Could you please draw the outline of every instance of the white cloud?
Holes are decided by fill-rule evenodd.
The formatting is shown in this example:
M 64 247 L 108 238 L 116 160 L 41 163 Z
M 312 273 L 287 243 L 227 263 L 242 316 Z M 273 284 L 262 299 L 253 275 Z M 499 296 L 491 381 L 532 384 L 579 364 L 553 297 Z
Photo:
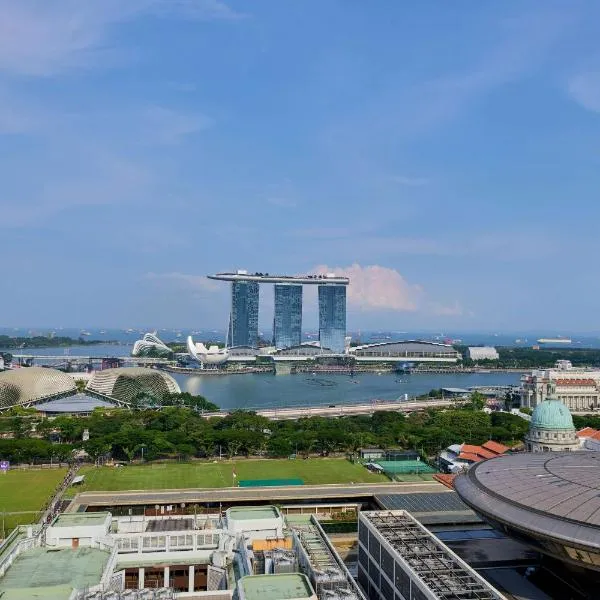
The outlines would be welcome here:
M 212 125 L 212 120 L 208 117 L 204 115 L 196 113 L 185 113 L 176 111 L 168 108 L 157 106 L 151 106 L 145 112 L 145 118 L 148 130 L 147 133 L 150 139 L 162 144 L 175 144 L 180 142 L 184 137 L 201 131 L 208 128 Z
M 239 18 L 243 16 L 218 0 L 0 0 L 0 70 L 20 74 L 39 76 L 49 76 L 68 69 L 93 65 L 116 49 L 109 44 L 109 35 L 114 26 L 140 16 L 174 17 L 203 20 Z
M 351 278 L 348 288 L 348 307 L 366 311 L 388 310 L 403 311 L 414 311 L 418 309 L 423 290 L 420 285 L 408 283 L 397 270 L 377 265 L 363 266 L 355 264 L 348 267 L 330 267 L 326 265 L 319 265 L 312 270 L 316 273 L 333 273 Z
M 594 72 L 581 73 L 572 77 L 568 83 L 568 90 L 570 97 L 584 108 L 590 111 L 596 112 L 600 112 L 600 71 Z

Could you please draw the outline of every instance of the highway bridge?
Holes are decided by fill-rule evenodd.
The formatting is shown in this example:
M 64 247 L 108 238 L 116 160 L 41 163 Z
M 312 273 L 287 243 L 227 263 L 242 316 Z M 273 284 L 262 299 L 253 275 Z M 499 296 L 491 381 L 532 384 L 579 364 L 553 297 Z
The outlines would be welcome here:
M 176 364 L 176 361 L 163 358 L 131 357 L 132 356 L 90 356 L 65 354 L 59 355 L 13 354 L 13 361 L 19 364 L 25 364 L 29 363 L 33 365 L 48 364 L 56 365 L 61 364 L 98 364 L 107 361 L 119 362 L 123 366 L 129 366 L 133 365 L 138 366 L 171 365 Z

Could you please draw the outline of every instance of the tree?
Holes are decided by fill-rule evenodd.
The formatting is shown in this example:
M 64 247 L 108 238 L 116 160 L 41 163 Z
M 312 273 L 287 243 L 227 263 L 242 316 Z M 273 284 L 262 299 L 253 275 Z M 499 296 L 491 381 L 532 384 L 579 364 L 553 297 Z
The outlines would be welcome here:
M 477 410 L 477 411 L 481 410 L 485 407 L 486 403 L 486 399 L 484 395 L 476 391 L 471 393 L 468 404 L 467 403 L 466 407 L 472 410 Z
M 80 393 L 84 392 L 86 387 L 87 383 L 85 380 L 81 379 L 76 379 L 75 382 L 76 388 L 78 393 Z
M 187 392 L 183 392 L 181 393 L 173 393 L 167 394 L 162 398 L 161 403 L 164 406 L 176 406 L 192 408 L 198 412 L 215 412 L 219 411 L 219 407 L 215 404 L 207 400 L 201 396 L 195 396 Z

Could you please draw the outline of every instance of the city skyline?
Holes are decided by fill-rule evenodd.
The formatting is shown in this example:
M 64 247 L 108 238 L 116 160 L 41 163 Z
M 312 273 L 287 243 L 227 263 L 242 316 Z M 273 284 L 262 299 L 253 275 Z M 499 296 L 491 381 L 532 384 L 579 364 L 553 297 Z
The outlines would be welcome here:
M 75 1 L 0 0 L 0 149 L 5 159 L 0 166 L 0 230 L 3 240 L 2 325 L 133 327 L 151 323 L 159 327 L 228 328 L 228 292 L 203 275 L 242 264 L 275 272 L 303 273 L 332 272 L 352 278 L 347 293 L 347 323 L 352 330 L 593 331 L 600 329 L 595 299 L 600 291 L 593 262 L 600 251 L 595 225 L 600 215 L 594 192 L 600 185 L 600 42 L 595 31 L 600 5 L 592 0 L 472 4 L 462 10 L 443 2 L 407 5 L 385 0 L 376 7 L 336 0 L 246 3 L 239 0 L 185 0 Z M 257 319 L 261 328 L 272 326 L 274 298 L 265 298 Z M 301 314 L 307 329 L 318 327 L 318 312 L 314 307 Z M 303 305 L 316 305 L 315 298 L 306 289 Z
M 206 276 L 209 280 L 230 282 L 231 295 L 229 325 L 226 340 L 226 346 L 233 347 L 246 346 L 257 349 L 259 341 L 259 328 L 260 286 L 273 284 L 273 293 L 272 343 L 278 350 L 300 345 L 302 338 L 303 287 L 318 287 L 318 338 L 321 348 L 339 354 L 345 352 L 346 326 L 346 289 L 350 282 L 348 278 L 336 276 L 332 273 L 321 273 L 313 275 L 276 275 L 260 272 L 249 273 L 246 269 Z

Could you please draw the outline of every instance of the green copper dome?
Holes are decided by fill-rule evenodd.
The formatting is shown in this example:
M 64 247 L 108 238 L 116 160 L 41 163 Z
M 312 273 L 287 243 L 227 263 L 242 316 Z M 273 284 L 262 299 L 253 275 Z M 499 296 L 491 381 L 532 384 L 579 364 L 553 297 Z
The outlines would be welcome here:
M 533 412 L 530 424 L 530 428 L 537 428 L 549 430 L 574 430 L 574 426 L 571 414 L 568 408 L 556 397 L 549 397 L 537 406 Z

